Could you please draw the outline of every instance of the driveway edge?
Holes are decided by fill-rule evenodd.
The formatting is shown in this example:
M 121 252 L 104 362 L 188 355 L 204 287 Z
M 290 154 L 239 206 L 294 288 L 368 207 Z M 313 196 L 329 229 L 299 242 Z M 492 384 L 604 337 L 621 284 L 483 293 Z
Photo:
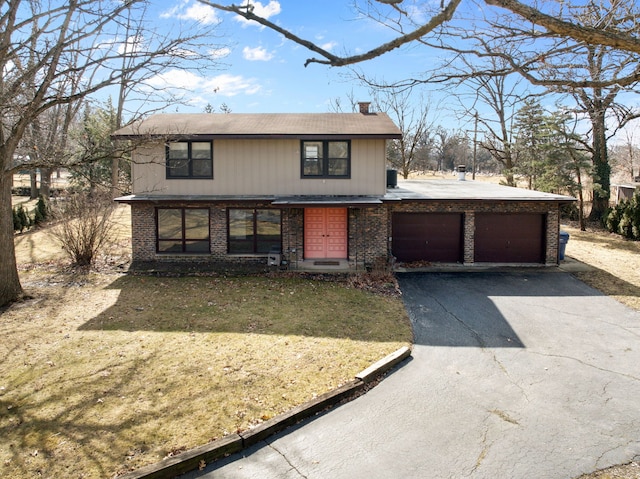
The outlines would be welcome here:
M 411 349 L 405 346 L 387 356 L 356 375 L 354 379 L 339 387 L 271 419 L 264 422 L 253 428 L 238 434 L 234 433 L 225 437 L 165 459 L 161 461 L 119 476 L 118 479 L 168 479 L 199 468 L 207 464 L 245 449 L 297 423 L 345 400 L 351 400 L 369 384 L 377 379 L 411 355 Z

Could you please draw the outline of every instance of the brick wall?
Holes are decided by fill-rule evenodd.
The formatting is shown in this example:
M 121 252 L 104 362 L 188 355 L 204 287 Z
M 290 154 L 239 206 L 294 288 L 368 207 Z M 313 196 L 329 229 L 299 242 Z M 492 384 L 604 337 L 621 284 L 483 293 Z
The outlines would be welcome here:
M 387 208 L 384 204 L 375 207 L 361 208 L 354 208 L 349 210 L 349 261 L 359 268 L 370 268 L 387 264 L 389 257 L 389 253 L 387 236 L 389 216 Z
M 555 202 L 489 201 L 476 200 L 472 201 L 406 201 L 389 203 L 365 208 L 349 208 L 348 213 L 349 262 L 353 268 L 369 268 L 387 264 L 391 256 L 392 216 L 394 212 L 458 212 L 464 215 L 464 264 L 474 263 L 474 246 L 475 214 L 479 212 L 540 213 L 546 216 L 545 259 L 546 264 L 558 264 L 559 206 Z M 132 246 L 134 261 L 156 262 L 169 262 L 266 263 L 266 255 L 228 255 L 227 250 L 227 208 L 271 208 L 270 201 L 247 203 L 249 202 L 225 202 L 197 203 L 199 208 L 210 208 L 210 254 L 186 255 L 156 254 L 156 216 L 155 211 L 157 207 L 196 207 L 188 202 L 167 204 L 133 203 L 131 207 L 132 229 L 133 233 Z M 304 208 L 289 208 L 282 210 L 282 259 L 293 268 L 304 259 Z
M 266 255 L 228 255 L 227 250 L 227 208 L 271 208 L 270 202 L 259 202 L 248 204 L 246 202 L 208 203 L 173 202 L 164 204 L 160 202 L 152 204 L 148 203 L 131 203 L 132 231 L 132 255 L 134 261 L 143 262 L 180 262 L 251 263 L 266 263 Z M 168 208 L 195 207 L 209 209 L 210 241 L 210 254 L 156 254 L 156 208 Z
M 303 258 L 304 237 L 303 232 L 304 212 L 304 208 L 292 208 L 282 210 L 282 250 L 283 258 L 287 265 L 294 269 Z

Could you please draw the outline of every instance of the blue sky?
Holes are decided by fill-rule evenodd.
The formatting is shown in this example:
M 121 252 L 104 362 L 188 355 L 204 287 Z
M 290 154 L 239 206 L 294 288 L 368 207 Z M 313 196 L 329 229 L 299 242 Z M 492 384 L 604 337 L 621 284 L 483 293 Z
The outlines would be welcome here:
M 152 13 L 158 16 L 158 26 L 171 19 L 196 19 L 206 22 L 222 21 L 217 30 L 224 37 L 216 41 L 224 46 L 216 52 L 223 69 L 205 77 L 172 70 L 154 81 L 156 85 L 189 86 L 190 104 L 178 109 L 185 112 L 201 111 L 208 102 L 216 108 L 223 103 L 236 113 L 261 112 L 329 112 L 331 100 L 340 97 L 344 105 L 348 105 L 347 95 L 353 92 L 355 100 L 370 100 L 368 90 L 352 78 L 348 69 L 315 64 L 305 67 L 304 63 L 313 53 L 254 22 L 249 23 L 235 15 L 213 10 L 195 0 L 180 0 L 171 3 L 165 2 Z M 350 3 L 343 0 L 325 0 L 321 2 L 264 0 L 255 4 L 255 11 L 302 37 L 312 41 L 337 54 L 362 52 L 391 37 L 390 31 L 368 19 L 358 18 L 358 14 L 349 8 Z M 369 75 L 390 80 L 399 79 L 418 74 L 421 61 L 414 50 L 402 50 L 357 66 Z
M 253 22 L 248 22 L 236 15 L 216 10 L 194 0 L 152 1 L 148 14 L 153 17 L 154 26 L 161 31 L 176 21 L 199 22 L 216 26 L 217 38 L 212 39 L 211 56 L 221 63 L 219 69 L 205 75 L 172 69 L 150 80 L 155 87 L 181 87 L 185 89 L 186 104 L 170 106 L 167 111 L 202 112 L 208 103 L 217 111 L 223 103 L 236 113 L 291 112 L 328 112 L 334 99 L 340 98 L 345 112 L 350 108 L 348 97 L 352 96 L 357 101 L 371 100 L 369 90 L 355 79 L 350 69 L 330 67 L 313 63 L 305 68 L 304 63 L 313 53 L 276 33 Z M 396 36 L 389 29 L 353 10 L 349 0 L 308 1 L 304 0 L 252 0 L 255 13 L 338 55 L 362 53 Z M 397 49 L 376 59 L 361 63 L 355 67 L 369 78 L 390 82 L 419 77 L 422 72 L 439 64 L 438 52 L 417 46 L 410 46 Z M 433 87 L 425 86 L 415 92 L 416 97 L 421 94 L 431 106 L 431 121 L 450 130 L 472 131 L 473 125 L 472 117 L 461 119 L 452 110 L 459 108 L 460 100 Z M 550 97 L 545 100 L 549 109 L 554 109 L 555 99 Z M 480 109 L 480 115 L 485 117 L 493 113 Z M 415 20 L 420 21 L 419 13 L 413 11 Z M 231 4 L 231 0 L 217 0 L 224 4 Z

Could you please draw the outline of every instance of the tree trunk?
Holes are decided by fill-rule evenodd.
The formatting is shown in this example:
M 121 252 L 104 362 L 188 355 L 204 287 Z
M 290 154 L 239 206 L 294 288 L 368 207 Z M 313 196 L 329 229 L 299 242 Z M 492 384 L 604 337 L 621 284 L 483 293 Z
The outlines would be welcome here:
M 51 179 L 53 171 L 51 168 L 41 168 L 40 171 L 41 186 L 40 189 L 40 196 L 42 196 L 46 199 L 50 199 Z
M 593 203 L 589 218 L 592 221 L 602 221 L 606 214 L 609 207 L 610 193 L 610 174 L 611 170 L 608 160 L 606 136 L 606 128 L 604 112 L 600 111 L 596 111 L 591 117 L 593 128 Z
M 577 180 L 578 194 L 578 212 L 579 226 L 581 231 L 586 231 L 586 226 L 584 214 L 584 205 L 583 186 L 581 176 L 581 171 L 579 163 L 575 161 L 574 155 L 572 153 L 572 157 L 576 166 L 575 171 Z
M 15 253 L 13 222 L 11 196 L 11 188 L 12 172 L 3 171 L 0 175 L 0 244 L 3 245 L 0 249 L 0 307 L 20 298 L 23 293 L 18 274 Z
M 37 176 L 37 170 L 33 170 L 29 172 L 30 180 L 30 199 L 32 200 L 37 198 L 38 197 Z

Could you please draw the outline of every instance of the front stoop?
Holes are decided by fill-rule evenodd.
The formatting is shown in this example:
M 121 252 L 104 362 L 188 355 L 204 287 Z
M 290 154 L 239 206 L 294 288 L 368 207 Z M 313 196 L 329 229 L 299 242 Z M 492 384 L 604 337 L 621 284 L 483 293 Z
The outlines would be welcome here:
M 345 259 L 307 259 L 290 265 L 290 271 L 317 272 L 334 272 L 339 273 L 357 271 L 355 267 L 350 264 L 349 260 Z

